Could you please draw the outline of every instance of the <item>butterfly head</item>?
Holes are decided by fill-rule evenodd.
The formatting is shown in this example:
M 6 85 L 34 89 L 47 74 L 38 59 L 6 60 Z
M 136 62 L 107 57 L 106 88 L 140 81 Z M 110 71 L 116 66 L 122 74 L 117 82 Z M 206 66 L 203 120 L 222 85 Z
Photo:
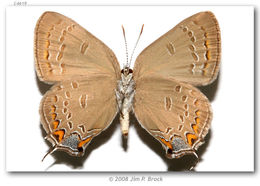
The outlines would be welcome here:
M 128 75 L 133 73 L 133 70 L 128 67 L 124 67 L 121 71 L 121 72 L 124 76 L 128 76 Z

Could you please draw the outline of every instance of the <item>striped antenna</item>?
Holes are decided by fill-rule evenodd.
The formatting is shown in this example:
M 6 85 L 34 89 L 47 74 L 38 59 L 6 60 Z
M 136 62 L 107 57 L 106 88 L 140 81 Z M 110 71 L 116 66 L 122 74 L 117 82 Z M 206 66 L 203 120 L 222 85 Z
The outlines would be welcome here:
M 122 24 L 122 26 L 123 34 L 125 43 L 126 57 L 126 65 L 124 65 L 124 67 L 128 67 L 128 54 L 127 43 L 125 34 L 125 30 L 123 26 Z
M 144 24 L 143 24 L 138 38 L 136 42 L 135 46 L 131 55 L 130 62 L 129 61 L 129 66 L 127 67 L 130 67 L 133 55 L 138 43 L 140 39 L 140 37 L 143 31 Z

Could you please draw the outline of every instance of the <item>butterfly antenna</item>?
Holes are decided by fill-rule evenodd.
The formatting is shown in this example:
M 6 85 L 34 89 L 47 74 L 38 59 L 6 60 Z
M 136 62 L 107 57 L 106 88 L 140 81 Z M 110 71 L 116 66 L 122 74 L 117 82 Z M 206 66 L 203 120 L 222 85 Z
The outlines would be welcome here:
M 125 30 L 123 26 L 122 24 L 122 26 L 123 34 L 125 43 L 126 57 L 126 66 L 125 64 L 126 68 L 129 64 L 128 63 L 128 54 L 127 43 L 125 34 Z
M 133 55 L 139 41 L 142 33 L 143 31 L 144 24 L 143 24 L 138 38 L 136 42 L 135 46 L 131 55 L 130 62 L 129 63 L 129 67 L 130 67 Z
M 48 155 L 52 153 L 57 150 L 57 146 L 56 145 L 51 148 L 50 149 L 44 156 L 42 160 L 43 163 L 44 160 L 47 156 Z

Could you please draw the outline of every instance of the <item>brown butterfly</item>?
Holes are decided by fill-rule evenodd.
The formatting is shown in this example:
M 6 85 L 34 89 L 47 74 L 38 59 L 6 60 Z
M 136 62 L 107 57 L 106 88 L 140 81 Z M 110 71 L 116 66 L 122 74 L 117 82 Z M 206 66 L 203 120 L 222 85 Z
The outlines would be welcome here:
M 45 94 L 41 102 L 40 109 L 41 122 L 47 134 L 46 139 L 52 143 L 53 147 L 46 155 L 56 150 L 62 150 L 73 156 L 83 156 L 88 144 L 111 124 L 115 117 L 119 112 L 122 135 L 127 136 L 129 128 L 129 112 L 133 111 L 138 121 L 144 129 L 162 144 L 168 158 L 178 158 L 188 154 L 195 154 L 199 146 L 204 143 L 204 139 L 209 130 L 212 117 L 211 107 L 207 97 L 200 92 L 195 86 L 208 85 L 216 79 L 219 69 L 221 48 L 220 39 L 220 30 L 214 14 L 210 12 L 200 12 L 186 19 L 158 39 L 141 52 L 137 58 L 132 71 L 127 63 L 121 71 L 120 66 L 114 53 L 103 43 L 94 36 L 72 20 L 58 13 L 52 12 L 45 12 L 39 19 L 35 29 L 35 35 L 34 48 L 36 71 L 40 80 L 53 85 L 51 89 Z

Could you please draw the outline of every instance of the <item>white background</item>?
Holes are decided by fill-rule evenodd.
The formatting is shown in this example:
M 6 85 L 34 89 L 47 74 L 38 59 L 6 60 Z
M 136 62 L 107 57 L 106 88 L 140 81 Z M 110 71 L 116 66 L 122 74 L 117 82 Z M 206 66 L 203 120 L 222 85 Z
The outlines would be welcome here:
M 252 28 L 252 13 L 250 21 L 244 10 L 230 10 L 234 7 L 210 7 L 217 17 L 221 26 L 222 36 L 222 61 L 221 72 L 216 92 L 212 104 L 214 115 L 211 137 L 205 151 L 202 155 L 202 162 L 197 165 L 197 170 L 252 170 L 253 162 L 253 89 L 253 56 L 252 33 L 246 34 L 247 30 Z M 42 96 L 39 92 L 38 87 L 27 87 L 23 76 L 30 76 L 34 79 L 28 82 L 35 82 L 35 75 L 26 68 L 33 68 L 32 53 L 24 52 L 27 45 L 32 45 L 32 30 L 37 19 L 42 12 L 37 11 L 25 20 L 19 17 L 27 16 L 27 12 L 31 11 L 31 7 L 20 13 L 17 9 L 15 17 L 20 26 L 15 33 L 19 36 L 15 44 L 7 42 L 6 61 L 7 67 L 7 89 L 17 86 L 16 97 L 21 97 L 21 102 L 14 107 L 8 103 L 11 98 L 8 93 L 6 119 L 6 154 L 2 159 L 2 163 L 6 165 L 7 170 L 12 170 L 22 167 L 21 169 L 30 168 L 32 164 L 40 170 L 44 170 L 54 161 L 53 156 L 48 156 L 43 164 L 38 161 L 49 148 L 42 138 L 39 122 L 33 120 L 38 114 L 38 105 Z M 131 170 L 126 167 L 136 167 L 132 170 L 167 170 L 167 165 L 158 154 L 147 145 L 142 142 L 140 136 L 135 135 L 136 127 L 131 127 L 128 143 L 128 151 L 124 152 L 121 144 L 119 131 L 117 125 L 112 133 L 104 143 L 91 151 L 80 170 L 84 169 L 95 161 L 95 166 L 102 167 L 102 171 L 107 169 L 105 167 L 110 166 L 111 170 Z M 136 12 L 131 11 L 132 21 L 122 21 L 116 26 L 112 26 L 114 31 L 109 31 L 110 27 L 102 27 L 103 22 L 96 30 L 90 28 L 88 19 L 84 18 L 82 22 L 73 11 L 71 7 L 67 7 L 69 11 L 59 11 L 75 20 L 94 34 L 108 45 L 116 54 L 120 61 L 124 61 L 124 48 L 121 31 L 119 27 L 123 23 L 127 31 L 129 49 L 134 43 L 142 21 L 140 17 L 134 20 Z M 48 180 L 43 174 L 10 174 L 1 172 L 2 180 L 4 184 L 17 182 L 21 184 L 31 185 L 36 183 L 43 185 L 59 181 L 67 185 L 84 182 L 85 184 L 102 183 L 109 184 L 108 177 L 120 174 L 89 174 L 69 175 L 65 177 L 61 174 L 50 175 Z M 186 176 L 186 174 L 147 174 L 141 173 L 131 174 L 127 173 L 119 175 L 142 175 L 163 176 L 163 184 L 169 183 L 182 185 L 199 183 L 200 185 L 232 184 L 238 183 L 241 185 L 258 182 L 258 174 L 229 174 L 225 175 L 219 174 L 215 176 L 211 174 Z M 21 120 L 12 124 L 16 126 L 27 123 L 28 127 L 27 134 L 17 135 L 16 131 L 9 131 L 8 122 L 17 117 L 18 106 L 21 111 L 27 109 L 26 122 Z M 138 48 L 136 55 L 148 44 L 166 31 L 158 34 L 152 32 L 151 26 L 159 25 L 153 21 L 154 25 L 150 25 L 146 20 L 144 33 Z M 208 10 L 208 7 L 191 7 L 190 12 L 186 7 L 180 12 L 173 10 L 170 28 L 186 17 L 201 10 Z M 16 65 L 22 65 L 23 73 L 19 74 L 17 70 L 9 73 L 8 61 L 17 55 Z M 73 166 L 53 165 L 46 170 L 72 170 Z M 9 81 L 16 77 L 16 83 L 9 85 Z M 25 93 L 33 96 L 25 101 Z M 35 7 L 43 10 L 50 9 L 49 7 Z M 1 126 L 3 138 L 5 137 L 5 130 Z M 26 137 L 30 133 L 35 139 Z M 5 75 L 4 64 L 0 63 Z M 133 19 L 136 23 L 136 26 L 127 26 L 133 24 Z M 11 48 L 13 55 L 7 55 Z M 34 129 L 40 134 L 37 138 Z M 159 27 L 164 27 L 162 20 Z M 121 159 L 128 160 L 122 164 Z M 117 32 L 117 36 L 113 36 L 113 32 Z M 122 15 L 115 17 L 120 20 Z M 58 11 L 59 7 L 51 9 Z M 0 20 L 5 20 L 3 14 Z M 154 5 L 155 1 L 148 1 Z M 251 1 L 252 5 L 258 1 Z M 7 41 L 9 37 L 9 29 L 7 35 Z M 1 45 L 2 52 L 5 46 Z M 181 0 L 182 3 L 190 2 Z M 246 51 L 252 52 L 246 55 Z M 1 54 L 3 61 L 5 56 Z M 23 105 L 23 101 L 29 104 Z M 2 10 L 6 8 L 5 3 Z M 5 146 L 4 140 L 1 144 Z M 112 148 L 108 146 L 111 142 Z M 106 37 L 103 31 L 107 32 Z M 26 147 L 21 150 L 21 146 Z M 224 105 L 220 108 L 219 104 Z M 231 73 L 229 68 L 233 69 Z M 149 160 L 150 156 L 154 158 Z M 152 184 L 147 182 L 145 184 Z
M 253 7 L 162 7 L 153 6 L 147 7 L 143 6 L 139 7 L 104 6 L 100 7 L 93 6 L 89 7 L 27 7 L 23 8 L 11 7 L 7 8 L 6 17 L 7 24 L 6 57 L 6 74 L 6 123 L 7 135 L 6 139 L 7 171 L 40 171 L 45 170 L 52 171 L 56 170 L 63 171 L 159 171 L 176 170 L 180 163 L 187 159 L 169 161 L 163 156 L 164 152 L 159 143 L 152 139 L 149 135 L 145 136 L 145 132 L 141 129 L 133 126 L 130 129 L 127 152 L 122 148 L 122 143 L 118 120 L 114 121 L 113 129 L 104 132 L 103 139 L 100 137 L 93 140 L 86 157 L 81 159 L 69 157 L 64 153 L 56 153 L 56 159 L 49 155 L 43 163 L 40 161 L 49 148 L 48 143 L 45 143 L 39 121 L 39 106 L 42 95 L 39 89 L 44 83 L 37 83 L 34 67 L 33 52 L 33 42 L 34 28 L 37 20 L 44 11 L 56 11 L 73 19 L 99 38 L 115 52 L 120 62 L 126 61 L 123 36 L 120 24 L 124 24 L 130 51 L 138 36 L 142 23 L 145 24 L 144 31 L 136 52 L 138 54 L 153 41 L 166 32 L 182 20 L 200 11 L 211 10 L 216 16 L 220 25 L 222 40 L 222 55 L 220 75 L 219 80 L 209 87 L 206 93 L 212 103 L 214 116 L 209 141 L 203 148 L 205 149 L 201 161 L 196 168 L 197 171 L 253 171 L 254 160 L 253 99 L 253 61 Z M 240 29 L 242 24 L 245 29 Z M 55 164 L 55 159 L 60 163 Z M 142 140 L 148 143 L 147 145 Z

